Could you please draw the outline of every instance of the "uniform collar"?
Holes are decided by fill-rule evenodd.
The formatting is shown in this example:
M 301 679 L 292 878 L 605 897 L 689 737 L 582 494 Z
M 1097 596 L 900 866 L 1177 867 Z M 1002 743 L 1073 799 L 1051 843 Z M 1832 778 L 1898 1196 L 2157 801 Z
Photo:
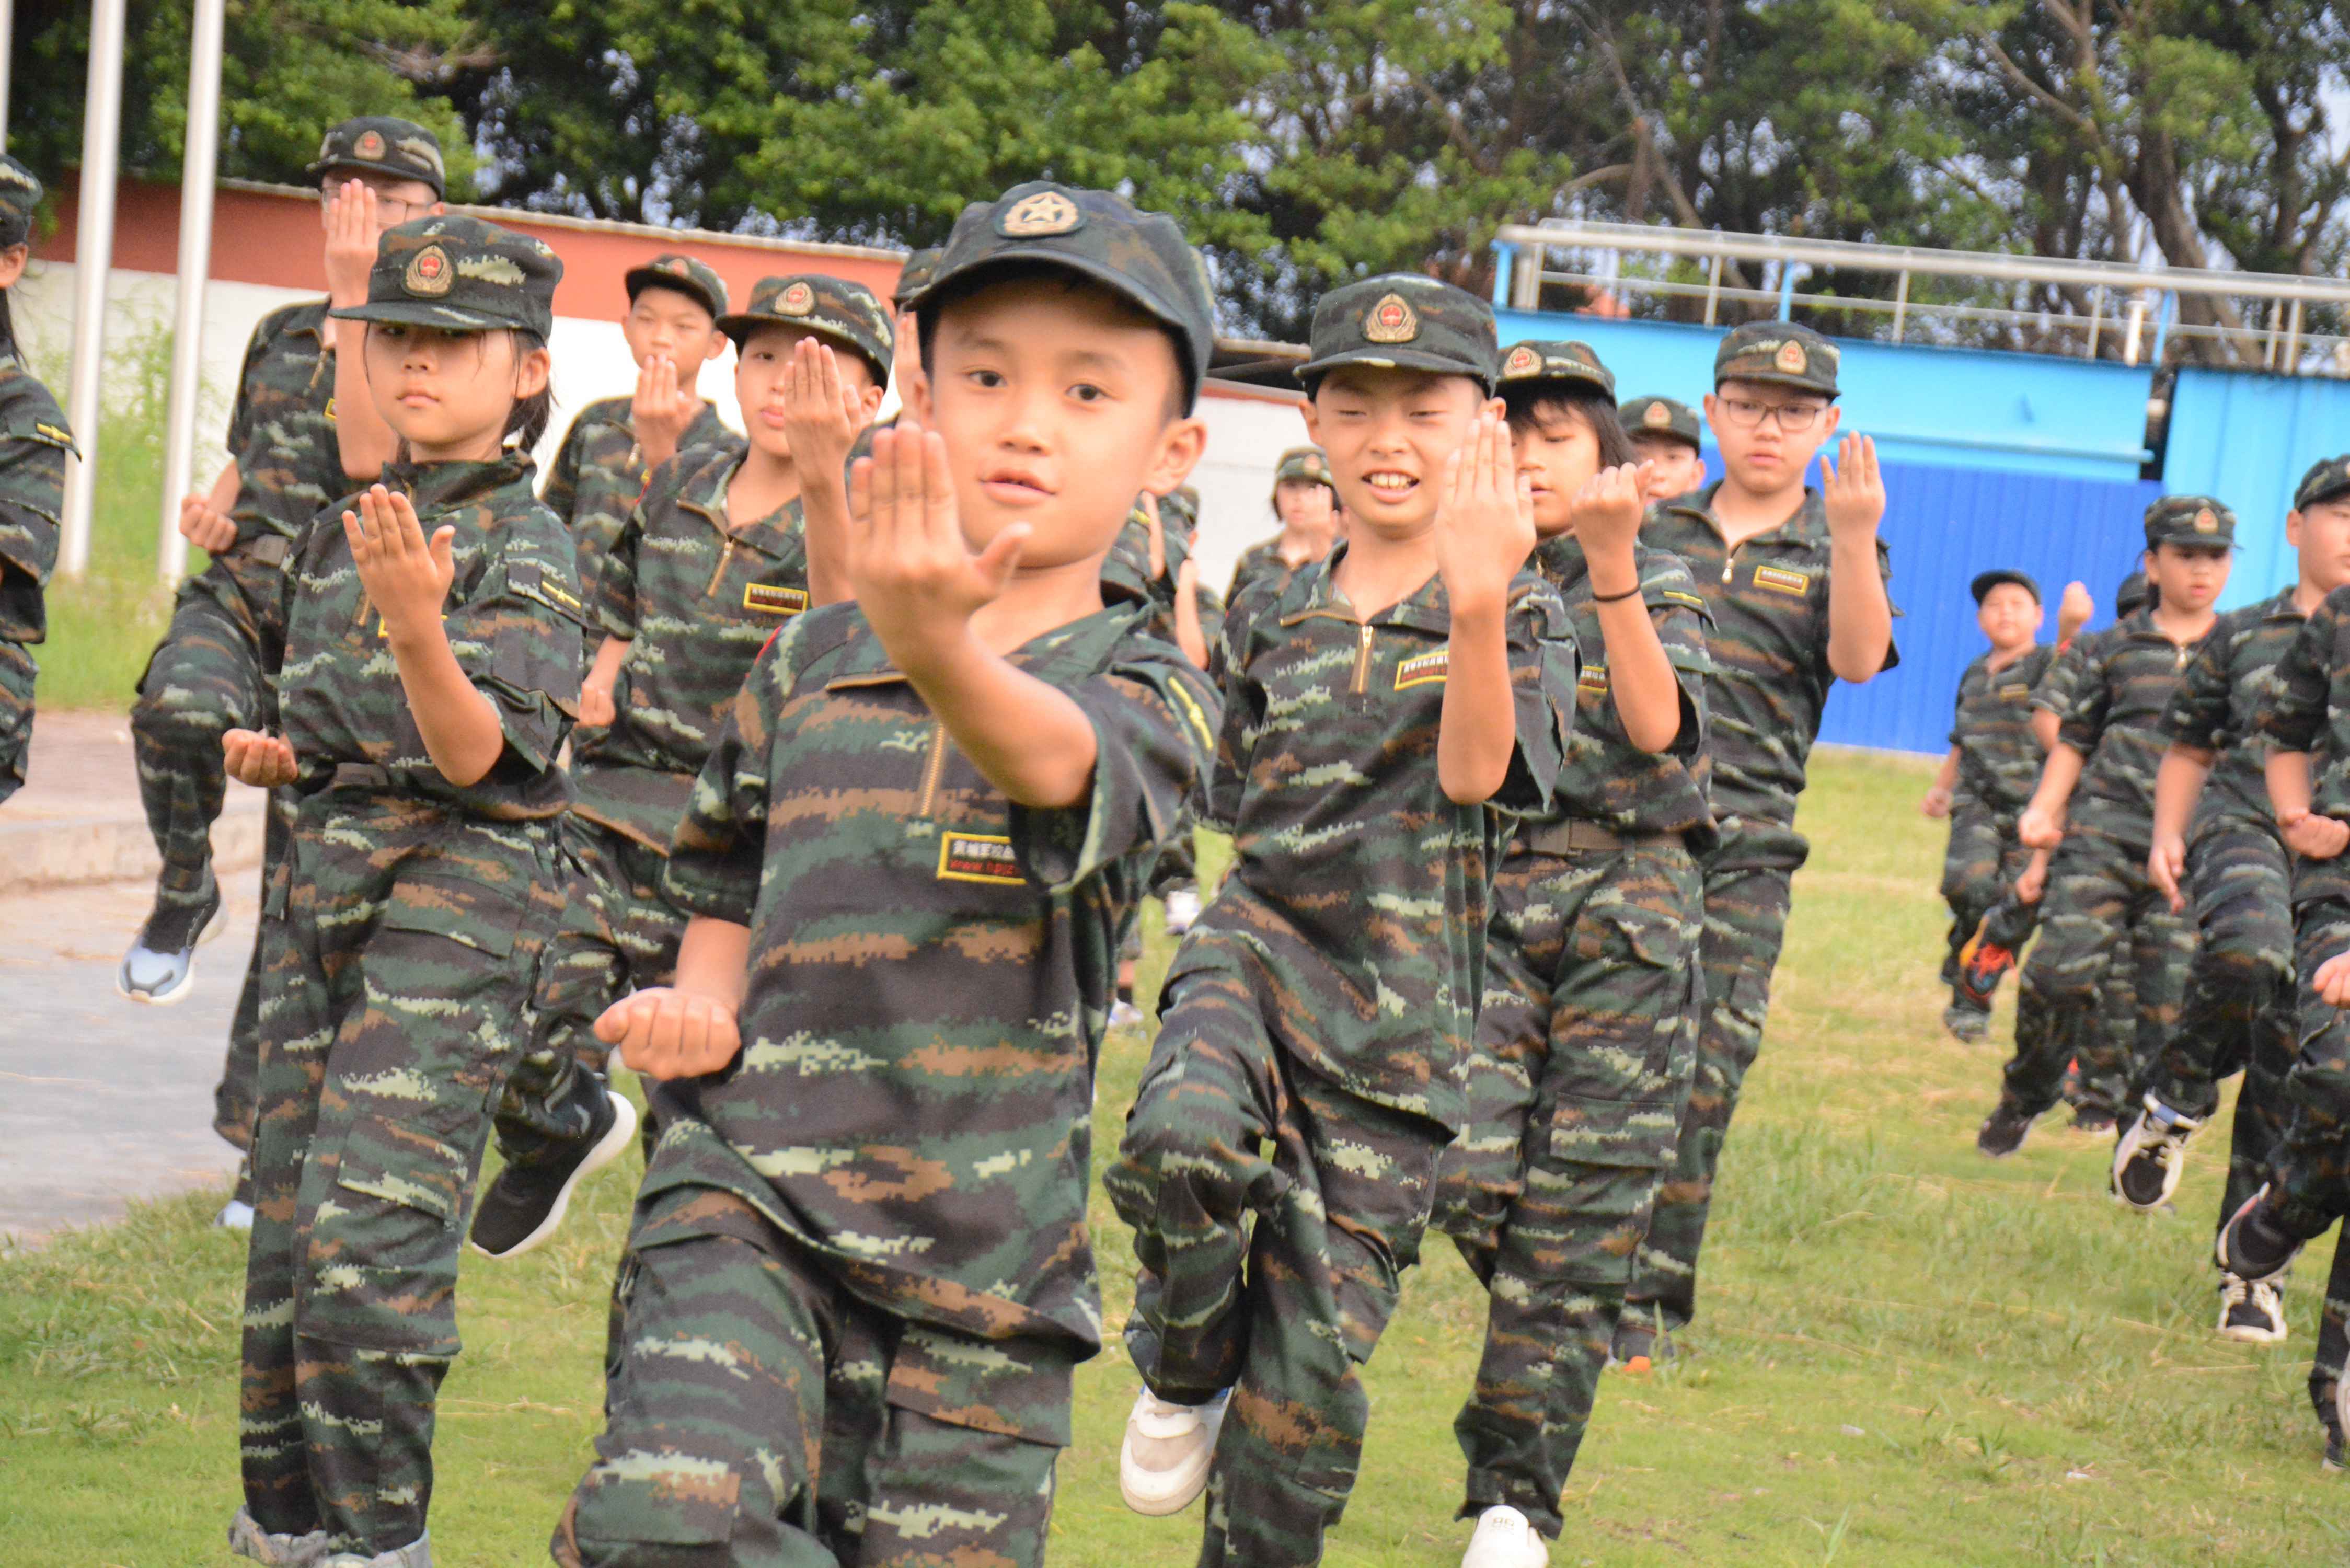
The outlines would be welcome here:
M 527 487 L 536 464 L 526 452 L 508 451 L 495 460 L 434 462 L 396 462 L 385 464 L 381 481 L 388 488 L 405 492 L 418 514 L 456 506 L 514 485 Z
M 678 506 L 703 517 L 723 537 L 780 559 L 794 554 L 803 527 L 802 503 L 796 498 L 738 531 L 729 525 L 725 492 L 732 476 L 743 465 L 746 453 L 719 450 L 682 481 L 678 494 Z
M 2276 619 L 2306 620 L 2306 615 L 2296 607 L 2294 602 L 2298 584 L 2289 584 L 2273 597 L 2261 607 L 2260 618 L 2263 620 Z
M 1106 668 L 1115 649 L 1147 625 L 1154 612 L 1149 606 L 1118 601 L 1106 603 L 1103 608 L 1035 637 L 1008 655 L 1010 662 L 1030 674 L 1055 684 L 1074 680 Z M 905 683 L 908 678 L 895 667 L 881 640 L 859 613 L 833 674 L 825 683 L 827 690 Z
M 1302 601 L 1281 617 L 1280 625 L 1290 626 L 1315 616 L 1327 616 L 1355 624 L 1396 625 L 1440 634 L 1450 633 L 1449 607 L 1440 573 L 1432 573 L 1427 581 L 1405 597 L 1365 621 L 1337 588 L 1334 576 L 1349 545 L 1342 539 L 1321 562 L 1301 567 L 1292 586 L 1290 597 Z
M 1807 484 L 1800 508 L 1783 523 L 1742 540 L 1741 546 L 1765 542 L 1816 544 L 1828 538 L 1824 500 L 1820 492 Z M 1687 498 L 1665 504 L 1666 514 L 1684 517 L 1700 524 L 1727 547 L 1726 537 L 1712 511 L 1715 497 L 1724 480 L 1716 480 Z

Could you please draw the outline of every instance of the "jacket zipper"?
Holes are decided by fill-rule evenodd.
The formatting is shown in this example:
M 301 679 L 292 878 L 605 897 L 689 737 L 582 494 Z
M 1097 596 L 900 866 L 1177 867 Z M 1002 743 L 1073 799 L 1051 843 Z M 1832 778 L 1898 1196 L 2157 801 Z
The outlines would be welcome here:
M 1350 691 L 1355 694 L 1366 693 L 1373 643 L 1373 627 L 1367 623 L 1360 627 L 1358 653 L 1350 686 Z
M 713 596 L 729 566 L 735 548 L 735 539 L 730 535 L 725 539 L 722 554 L 705 589 L 705 599 Z
M 934 814 L 937 794 L 941 781 L 948 745 L 942 722 L 934 721 L 930 753 L 924 768 L 916 813 L 917 817 L 927 818 Z

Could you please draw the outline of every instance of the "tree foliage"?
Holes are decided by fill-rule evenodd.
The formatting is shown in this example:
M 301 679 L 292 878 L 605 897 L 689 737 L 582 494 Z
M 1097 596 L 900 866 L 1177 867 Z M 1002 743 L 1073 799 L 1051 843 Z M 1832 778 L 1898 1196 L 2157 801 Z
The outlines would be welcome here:
M 934 242 L 966 202 L 1039 175 L 1118 188 L 1182 217 L 1213 258 L 1234 328 L 1295 335 L 1312 295 L 1334 278 L 1388 267 L 1423 268 L 1482 288 L 1499 225 L 1568 216 L 2316 275 L 2342 266 L 2350 20 L 2320 0 L 233 0 L 224 173 L 294 179 L 325 123 L 349 113 L 405 112 L 435 125 L 484 200 L 541 210 L 886 244 Z M 17 6 L 16 151 L 57 174 L 78 150 L 87 7 L 43 2 Z M 132 0 L 124 161 L 165 175 L 176 167 L 183 111 L 186 18 L 182 7 Z M 2085 302 L 2047 290 L 2045 307 L 2081 310 Z

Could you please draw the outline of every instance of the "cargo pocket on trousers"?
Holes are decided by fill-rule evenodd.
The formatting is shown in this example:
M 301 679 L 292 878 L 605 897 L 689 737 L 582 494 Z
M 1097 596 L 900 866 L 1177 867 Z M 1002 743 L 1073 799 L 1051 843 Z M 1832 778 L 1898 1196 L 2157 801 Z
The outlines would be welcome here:
M 297 1331 L 302 1336 L 363 1350 L 440 1357 L 453 1357 L 459 1350 L 454 1299 L 463 1212 L 473 1165 L 466 1147 L 422 1123 L 362 1114 L 344 1137 L 335 1193 L 320 1206 L 314 1219 Z

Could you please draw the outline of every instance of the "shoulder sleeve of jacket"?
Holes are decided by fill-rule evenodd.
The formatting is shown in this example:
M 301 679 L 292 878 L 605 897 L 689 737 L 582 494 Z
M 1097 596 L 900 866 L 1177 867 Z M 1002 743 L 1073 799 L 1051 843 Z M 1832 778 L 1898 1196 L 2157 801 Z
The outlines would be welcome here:
M 2251 730 L 2286 752 L 2313 751 L 2327 730 L 2335 662 L 2339 657 L 2345 610 L 2350 610 L 2350 588 L 2334 590 L 2312 613 L 2275 668 L 2271 700 L 2257 710 Z
M 32 578 L 36 585 L 46 585 L 55 566 L 58 551 L 67 456 L 76 449 L 61 415 L 44 389 L 38 395 L 17 399 L 0 421 L 0 560 Z
M 1128 636 L 1106 670 L 1064 690 L 1091 722 L 1097 747 L 1092 785 L 1084 803 L 1062 810 L 1032 809 L 1014 805 L 1010 818 L 1014 846 L 1030 876 L 1055 894 L 1066 893 L 1088 878 L 1123 864 L 1147 874 L 1148 865 L 1184 826 L 1183 805 L 1210 769 L 1221 720 L 1218 699 L 1204 675 L 1174 648 L 1145 634 Z
M 818 611 L 794 618 L 778 631 L 757 657 L 690 795 L 673 837 L 664 874 L 664 887 L 671 901 L 686 913 L 750 926 L 763 873 L 768 804 L 770 742 L 785 700 L 797 682 L 812 635 L 830 618 Z
M 498 556 L 486 566 L 470 595 L 443 617 L 452 649 L 473 682 L 499 708 L 510 751 L 534 769 L 551 768 L 577 711 L 585 618 L 567 540 L 553 514 L 534 504 L 529 512 L 507 520 L 500 526 Z
M 2065 706 L 2060 712 L 2059 741 L 2086 756 L 2093 753 L 2103 734 L 2111 699 L 2112 662 L 2118 650 L 2128 646 L 2125 640 L 2105 639 L 2085 650 Z

